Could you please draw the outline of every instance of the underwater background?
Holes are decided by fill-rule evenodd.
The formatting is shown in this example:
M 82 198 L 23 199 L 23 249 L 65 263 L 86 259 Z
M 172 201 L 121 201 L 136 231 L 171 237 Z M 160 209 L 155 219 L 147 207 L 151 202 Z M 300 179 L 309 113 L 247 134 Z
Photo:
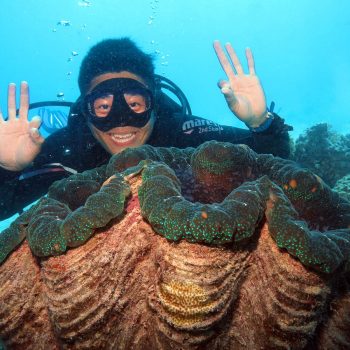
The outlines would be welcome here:
M 308 128 L 318 123 L 329 123 L 336 132 L 350 135 L 350 47 L 348 43 L 350 35 L 350 2 L 346 0 L 329 1 L 301 0 L 215 0 L 132 0 L 128 1 L 108 0 L 14 0 L 3 2 L 0 14 L 1 31 L 0 106 L 6 116 L 6 92 L 9 81 L 18 84 L 23 80 L 29 81 L 31 102 L 55 100 L 75 101 L 79 95 L 77 80 L 81 60 L 92 45 L 105 38 L 131 36 L 144 51 L 155 54 L 156 72 L 174 81 L 185 93 L 191 105 L 193 114 L 210 119 L 221 124 L 245 127 L 230 112 L 216 84 L 219 79 L 225 77 L 212 47 L 213 40 L 218 39 L 223 43 L 230 40 L 245 65 L 244 49 L 248 46 L 252 49 L 255 59 L 256 71 L 262 82 L 267 98 L 268 106 L 272 100 L 276 105 L 275 109 L 295 130 L 290 134 L 295 139 Z M 65 121 L 56 112 L 56 126 Z M 7 226 L 11 219 L 0 223 L 0 231 Z

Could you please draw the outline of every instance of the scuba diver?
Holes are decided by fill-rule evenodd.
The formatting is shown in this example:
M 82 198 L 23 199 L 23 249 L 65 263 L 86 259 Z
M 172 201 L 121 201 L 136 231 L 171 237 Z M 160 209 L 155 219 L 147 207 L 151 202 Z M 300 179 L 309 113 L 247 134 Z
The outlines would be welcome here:
M 38 116 L 28 121 L 29 97 L 29 88 L 26 82 L 21 82 L 20 93 L 20 109 L 16 114 L 16 85 L 8 84 L 8 119 L 0 115 L 0 220 L 10 217 L 47 192 L 49 186 L 55 181 L 69 175 L 100 166 L 108 161 L 111 155 L 118 153 L 129 147 L 136 147 L 146 144 L 165 147 L 196 147 L 207 140 L 214 140 L 245 144 L 260 153 L 269 153 L 282 157 L 288 157 L 290 150 L 288 131 L 292 129 L 276 114 L 268 110 L 264 92 L 255 71 L 253 55 L 249 48 L 246 52 L 249 73 L 245 74 L 241 64 L 231 44 L 225 44 L 226 52 L 218 41 L 214 41 L 214 49 L 221 65 L 228 79 L 219 81 L 218 85 L 225 98 L 229 108 L 249 129 L 242 129 L 218 124 L 206 119 L 192 115 L 186 99 L 176 85 L 169 85 L 180 97 L 180 105 L 162 91 L 164 80 L 154 73 L 154 65 L 152 56 L 144 52 L 129 38 L 103 40 L 91 48 L 81 63 L 78 82 L 81 95 L 71 108 L 67 125 L 53 133 L 44 140 L 39 131 L 41 121 Z

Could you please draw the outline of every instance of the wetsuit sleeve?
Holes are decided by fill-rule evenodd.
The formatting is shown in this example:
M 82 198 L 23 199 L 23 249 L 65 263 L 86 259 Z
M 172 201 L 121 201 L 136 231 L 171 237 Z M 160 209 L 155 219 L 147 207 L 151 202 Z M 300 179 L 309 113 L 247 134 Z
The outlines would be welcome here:
M 177 127 L 177 137 L 174 141 L 177 147 L 196 147 L 205 141 L 214 140 L 239 144 L 246 144 L 258 153 L 267 153 L 286 158 L 290 155 L 290 140 L 288 132 L 293 128 L 285 124 L 283 119 L 274 113 L 274 118 L 270 126 L 265 130 L 261 132 L 253 132 L 249 130 L 228 126 L 224 126 L 203 118 L 192 116 L 183 116 Z
M 20 172 L 7 171 L 7 170 L 0 168 L 0 220 L 3 220 L 17 213 L 37 199 L 46 194 L 49 187 L 53 182 L 70 174 L 58 167 L 43 170 L 43 165 L 54 162 L 60 163 L 63 157 L 58 157 L 59 152 L 64 153 L 64 149 L 62 146 L 62 142 L 63 131 L 60 130 L 46 139 L 41 151 L 34 161 L 32 166 L 28 167 Z
M 21 173 L 19 172 L 10 171 L 0 168 L 0 220 L 3 220 L 11 216 L 17 212 L 13 208 L 12 204 L 16 189 L 17 185 L 17 179 Z
M 2 169 L 0 172 L 1 185 L 0 183 L 0 221 L 8 218 L 17 213 L 21 213 L 24 208 L 42 196 L 46 194 L 49 187 L 54 181 L 58 180 L 67 175 L 64 171 L 53 172 L 48 174 L 37 175 L 27 179 L 22 179 L 23 173 L 17 172 L 10 172 Z M 35 171 L 35 167 L 29 170 Z

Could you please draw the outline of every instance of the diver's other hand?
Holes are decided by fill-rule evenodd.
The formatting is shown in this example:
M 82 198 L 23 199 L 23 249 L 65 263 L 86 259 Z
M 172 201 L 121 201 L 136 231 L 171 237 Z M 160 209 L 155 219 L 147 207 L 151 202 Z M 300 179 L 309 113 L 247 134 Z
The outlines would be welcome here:
M 231 111 L 242 121 L 251 128 L 255 128 L 262 124 L 267 119 L 267 111 L 266 100 L 264 92 L 258 77 L 255 72 L 254 58 L 250 49 L 246 48 L 246 55 L 249 73 L 245 75 L 242 66 L 231 44 L 225 43 L 226 53 L 218 40 L 214 41 L 214 49 L 221 65 L 227 76 L 228 80 L 220 80 L 218 85 L 222 92 Z
M 15 171 L 19 171 L 23 169 L 33 161 L 40 151 L 44 139 L 40 134 L 38 128 L 40 127 L 41 121 L 40 117 L 34 117 L 30 122 L 28 119 L 29 97 L 29 90 L 27 82 L 22 82 L 20 89 L 20 105 L 18 118 L 16 115 L 16 85 L 11 83 L 8 87 L 8 119 L 5 120 L 0 110 L 0 166 L 8 170 Z

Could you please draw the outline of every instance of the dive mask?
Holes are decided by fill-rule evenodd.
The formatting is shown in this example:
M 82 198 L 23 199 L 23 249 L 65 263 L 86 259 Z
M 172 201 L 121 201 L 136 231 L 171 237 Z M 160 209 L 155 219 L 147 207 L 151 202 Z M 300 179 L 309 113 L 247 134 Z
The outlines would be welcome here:
M 86 95 L 84 99 L 84 111 L 89 121 L 99 130 L 105 132 L 116 127 L 132 126 L 135 127 L 144 127 L 151 118 L 154 101 L 152 91 L 136 80 L 127 78 L 114 78 L 102 82 L 96 86 L 93 90 Z

